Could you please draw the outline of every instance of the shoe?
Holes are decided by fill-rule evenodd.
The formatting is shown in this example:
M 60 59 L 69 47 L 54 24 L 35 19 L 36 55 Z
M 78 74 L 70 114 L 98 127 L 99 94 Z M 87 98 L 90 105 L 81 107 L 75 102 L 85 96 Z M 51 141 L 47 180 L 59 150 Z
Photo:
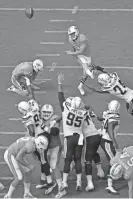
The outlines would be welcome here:
M 58 194 L 54 197 L 57 198 L 61 198 L 67 194 L 66 190 L 65 189 L 62 191 L 58 192 Z
M 40 180 L 40 185 L 39 183 L 36 187 L 36 189 L 39 189 L 47 187 L 47 185 L 48 185 L 46 180 Z
M 82 189 L 82 185 L 76 185 L 76 191 L 79 191 L 79 193 Z
M 46 185 L 48 186 L 44 188 L 46 188 L 45 194 L 47 195 L 51 193 L 56 186 L 57 185 L 56 182 L 52 182 L 52 183 Z
M 87 192 L 90 191 L 94 190 L 94 185 L 92 181 L 89 181 L 87 187 L 85 189 Z
M 114 195 L 119 195 L 119 191 L 118 193 L 113 187 L 106 187 L 106 191 L 109 193 L 113 194 Z
M 81 95 L 85 95 L 85 91 L 83 90 L 84 89 L 79 86 L 78 87 L 78 91 L 79 90 Z
M 6 194 L 4 197 L 4 199 L 11 199 L 11 197 Z

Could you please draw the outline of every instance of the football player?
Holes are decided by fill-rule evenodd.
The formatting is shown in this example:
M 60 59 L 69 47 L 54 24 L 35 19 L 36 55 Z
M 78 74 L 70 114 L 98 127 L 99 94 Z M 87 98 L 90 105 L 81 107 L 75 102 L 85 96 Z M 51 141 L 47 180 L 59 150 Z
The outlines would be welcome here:
M 14 179 L 9 188 L 8 192 L 4 197 L 5 199 L 9 199 L 13 197 L 12 196 L 16 188 L 19 183 L 23 178 L 24 176 L 24 197 L 25 199 L 30 198 L 36 198 L 31 194 L 30 189 L 31 174 L 34 168 L 34 165 L 29 164 L 25 158 L 26 154 L 33 154 L 36 150 L 40 152 L 46 149 L 48 144 L 47 140 L 45 137 L 41 136 L 37 138 L 31 137 L 24 137 L 20 138 L 13 143 L 13 144 L 8 147 L 4 154 L 4 157 L 5 161 L 9 167 L 14 177 Z
M 104 68 L 97 66 L 95 66 L 92 62 L 90 52 L 88 41 L 88 40 L 84 34 L 80 34 L 78 28 L 75 26 L 70 26 L 68 30 L 69 43 L 72 45 L 73 49 L 73 51 L 66 51 L 67 54 L 75 56 L 78 63 L 82 66 L 83 70 L 83 77 L 82 77 L 79 85 L 78 88 L 82 96 L 83 94 L 84 96 L 85 92 L 83 89 L 83 85 L 86 80 L 87 80 L 88 76 L 92 78 L 90 79 L 94 79 L 94 71 L 97 70 L 103 72 L 104 72 Z
M 97 174 L 98 177 L 103 178 L 104 176 L 104 172 L 101 166 L 100 157 L 97 151 L 100 145 L 101 137 L 101 136 L 95 126 L 94 122 L 92 121 L 92 117 L 96 117 L 96 116 L 92 110 L 90 108 L 89 110 L 83 125 L 83 132 L 85 139 L 85 144 L 84 148 L 85 148 L 84 154 L 85 160 L 85 170 L 87 181 L 87 186 L 85 190 L 88 191 L 90 191 L 94 189 L 94 185 L 92 179 L 92 161 L 94 160 L 95 163 L 98 171 Z
M 110 170 L 110 176 L 113 178 L 111 179 L 117 180 L 121 178 L 122 176 L 127 182 L 128 180 L 128 193 L 129 199 L 133 198 L 133 146 L 129 146 L 129 147 L 123 149 L 121 153 L 117 154 L 111 161 L 112 166 Z
M 9 88 L 6 90 L 14 92 L 20 95 L 32 97 L 30 98 L 34 99 L 34 97 L 33 88 L 37 89 L 37 88 L 33 83 L 39 71 L 42 71 L 44 67 L 43 62 L 40 60 L 38 59 L 32 62 L 24 62 L 20 64 L 13 70 L 11 80 L 13 85 Z
M 41 117 L 43 120 L 43 125 L 46 126 L 51 126 L 50 133 L 50 141 L 48 149 L 48 158 L 50 166 L 54 174 L 58 187 L 58 190 L 59 192 L 62 184 L 62 180 L 61 173 L 59 168 L 59 164 L 61 153 L 61 142 L 59 133 L 60 131 L 60 126 L 61 116 L 56 115 L 54 114 L 54 110 L 53 106 L 49 104 L 45 104 L 41 109 Z
M 104 73 L 99 75 L 98 78 L 98 82 L 101 86 L 101 90 L 98 90 L 87 85 L 87 87 L 91 89 L 96 92 L 101 93 L 109 93 L 116 96 L 117 97 L 125 100 L 126 102 L 126 107 L 128 112 L 132 115 L 133 115 L 133 90 L 129 88 L 123 83 L 115 71 L 114 73 L 108 74 L 104 74 Z
M 108 110 L 103 112 L 103 118 L 97 117 L 100 121 L 104 121 L 103 122 L 101 130 L 101 136 L 102 136 L 100 145 L 104 151 L 107 159 L 110 164 L 111 159 L 117 154 L 115 153 L 121 151 L 121 150 L 117 141 L 116 138 L 119 127 L 120 121 L 120 113 L 119 115 L 120 108 L 120 104 L 118 101 L 114 100 L 108 104 Z M 110 175 L 109 176 L 110 167 L 109 165 L 108 174 L 107 184 L 106 191 L 110 192 L 109 193 L 115 194 L 115 195 L 119 193 L 113 188 L 113 181 Z
M 58 77 L 58 96 L 60 105 L 62 112 L 63 129 L 64 135 L 64 146 L 65 158 L 65 162 L 63 174 L 63 181 L 62 190 L 66 189 L 68 186 L 67 181 L 68 175 L 70 171 L 70 165 L 74 157 L 75 164 L 75 168 L 77 176 L 77 180 L 76 189 L 78 192 L 81 188 L 81 181 L 82 167 L 81 160 L 83 145 L 84 137 L 82 131 L 82 126 L 85 118 L 87 114 L 87 112 L 85 108 L 85 105 L 80 97 L 72 97 L 65 99 L 62 86 L 63 76 L 61 73 Z
M 20 102 L 18 105 L 18 109 L 22 114 L 22 121 L 28 131 L 28 135 L 35 137 L 42 136 L 46 137 L 48 141 L 48 145 L 49 147 L 50 137 L 49 132 L 46 132 L 50 130 L 49 129 L 47 126 L 45 130 L 43 126 L 43 121 L 42 121 L 39 109 L 39 106 L 35 100 L 31 100 L 27 102 Z M 48 194 L 52 191 L 56 184 L 54 182 L 53 184 L 52 178 L 50 172 L 50 167 L 47 158 L 47 154 L 48 148 L 46 148 L 41 154 L 37 151 L 35 151 L 35 154 L 39 160 L 41 164 L 41 174 L 42 172 L 41 179 L 41 184 L 36 187 L 37 188 L 41 188 L 45 187 L 47 189 L 44 194 Z

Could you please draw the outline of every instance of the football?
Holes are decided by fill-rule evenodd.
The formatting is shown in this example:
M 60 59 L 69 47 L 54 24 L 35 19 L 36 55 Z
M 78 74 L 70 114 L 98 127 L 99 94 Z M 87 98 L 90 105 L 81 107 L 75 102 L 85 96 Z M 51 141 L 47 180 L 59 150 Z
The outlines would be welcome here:
M 34 12 L 33 8 L 26 8 L 25 12 L 27 17 L 30 19 L 33 17 L 34 13 Z

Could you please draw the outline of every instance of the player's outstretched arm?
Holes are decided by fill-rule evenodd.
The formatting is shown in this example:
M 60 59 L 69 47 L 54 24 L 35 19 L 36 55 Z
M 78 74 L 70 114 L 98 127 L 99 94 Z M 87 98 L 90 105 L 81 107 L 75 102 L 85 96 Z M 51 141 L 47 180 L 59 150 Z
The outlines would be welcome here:
M 90 86 L 87 84 L 85 83 L 87 82 L 82 82 L 86 87 L 95 92 L 103 94 L 104 93 L 110 93 L 108 91 L 104 91 L 99 89 L 100 90 L 93 88 L 95 87 Z
M 63 112 L 63 103 L 65 100 L 63 89 L 63 85 L 62 84 L 64 80 L 64 75 L 63 74 L 59 74 L 58 77 L 57 81 L 58 79 L 58 98 L 60 106 Z

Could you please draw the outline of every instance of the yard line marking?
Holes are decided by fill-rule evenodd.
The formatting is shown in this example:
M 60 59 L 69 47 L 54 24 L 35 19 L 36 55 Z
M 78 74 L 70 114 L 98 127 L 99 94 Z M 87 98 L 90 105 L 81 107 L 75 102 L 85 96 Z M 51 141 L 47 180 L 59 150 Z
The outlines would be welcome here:
M 40 42 L 40 44 L 47 45 L 61 45 L 65 43 L 63 42 Z
M 22 121 L 22 118 L 9 118 L 10 121 Z
M 0 149 L 7 149 L 9 147 L 4 146 L 0 146 Z
M 133 70 L 133 67 L 131 66 L 128 67 L 124 66 L 101 66 L 103 67 L 109 69 L 107 68 L 114 69 L 126 69 Z M 83 68 L 80 66 L 56 66 L 56 68 L 72 69 L 74 69 Z M 7 66 L 2 66 L 1 64 L 0 68 L 14 68 L 17 66 L 11 66 L 13 65 Z M 46 66 L 46 68 L 50 68 L 51 70 L 52 66 Z
M 49 30 L 48 31 L 44 31 L 44 33 L 67 33 L 69 31 L 59 31 L 53 30 L 55 31 Z
M 62 20 L 58 19 L 60 20 L 50 20 L 50 22 L 73 22 L 75 20 Z
M 0 196 L 6 195 L 8 193 L 0 193 Z
M 117 8 L 119 9 L 113 8 L 110 9 L 106 8 L 78 8 L 77 11 L 86 12 L 91 12 L 89 11 L 96 12 L 96 11 L 103 12 L 133 12 L 133 11 L 132 7 L 131 9 L 126 8 L 128 9 L 124 8 L 126 9 L 122 8 Z M 73 11 L 73 7 L 72 9 L 64 8 L 34 8 L 35 11 L 62 11 L 71 12 Z M 0 8 L 0 11 L 25 11 L 25 8 Z
M 5 162 L 0 162 L 0 164 L 4 165 L 2 164 L 8 164 Z
M 42 79 L 38 78 L 40 79 L 35 79 L 35 81 L 49 81 L 53 79 Z
M 0 180 L 10 180 L 14 179 L 14 177 L 0 177 Z
M 51 57 L 54 56 L 52 57 L 60 56 L 60 54 L 36 54 L 36 56 L 38 56 L 45 57 L 43 56 L 47 57 Z

